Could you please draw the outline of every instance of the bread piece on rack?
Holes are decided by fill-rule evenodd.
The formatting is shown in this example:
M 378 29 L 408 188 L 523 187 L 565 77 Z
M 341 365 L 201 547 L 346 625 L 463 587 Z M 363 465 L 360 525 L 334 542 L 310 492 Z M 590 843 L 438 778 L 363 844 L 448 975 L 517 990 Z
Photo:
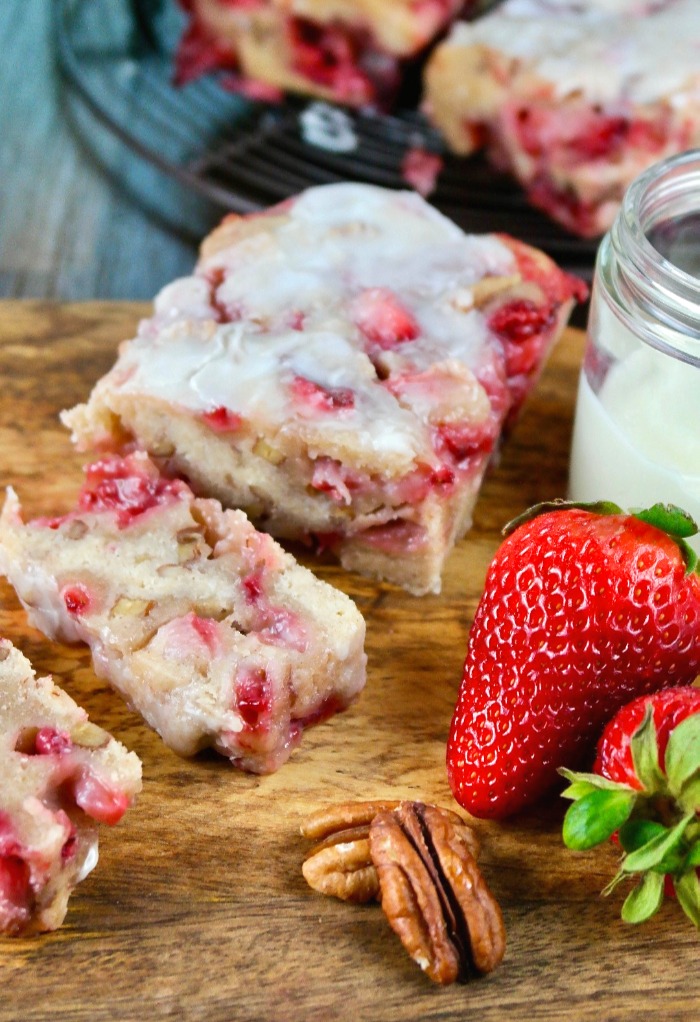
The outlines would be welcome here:
M 98 854 L 97 822 L 116 824 L 141 788 L 141 761 L 101 728 L 89 721 L 86 713 L 48 677 L 37 678 L 27 658 L 6 639 L 0 639 L 0 742 L 2 746 L 2 779 L 0 783 L 0 932 L 13 937 L 56 929 L 63 922 L 72 890 L 96 865 Z
M 484 145 L 495 166 L 511 171 L 525 188 L 530 201 L 574 233 L 595 238 L 610 227 L 627 186 L 641 171 L 662 158 L 700 144 L 700 11 L 697 0 L 528 0 L 506 0 L 491 13 L 473 23 L 458 24 L 430 58 L 425 77 L 426 110 L 455 152 L 467 154 Z
M 0 522 L 0 568 L 14 587 L 33 624 L 50 637 L 90 645 L 96 672 L 108 680 L 176 752 L 187 757 L 210 745 L 244 769 L 259 772 L 273 771 L 287 759 L 305 728 L 347 707 L 365 684 L 364 621 L 351 600 L 298 565 L 270 536 L 257 533 L 241 511 L 223 511 L 217 501 L 196 499 L 184 482 L 163 479 L 144 453 L 123 457 L 109 456 L 89 466 L 76 509 L 57 519 L 38 519 L 23 525 L 16 496 L 10 490 Z
M 512 422 L 583 287 L 540 252 L 504 236 L 469 236 L 413 193 L 396 192 L 365 185 L 343 184 L 313 188 L 263 215 L 229 218 L 205 241 L 196 273 L 165 288 L 155 301 L 155 316 L 141 324 L 137 338 L 123 345 L 116 366 L 97 384 L 88 402 L 63 415 L 80 449 L 119 449 L 135 442 L 158 460 L 168 476 L 184 476 L 196 492 L 216 497 L 226 506 L 239 507 L 274 536 L 312 541 L 335 551 L 346 568 L 395 583 L 416 594 L 440 591 L 442 565 L 454 543 L 468 529 L 480 484 L 504 425 Z
M 426 4 L 407 0 L 258 0 L 180 0 L 189 14 L 189 24 L 177 55 L 177 77 L 181 84 L 207 71 L 225 68 L 241 76 L 242 84 L 253 95 L 267 96 L 264 87 L 306 94 L 355 106 L 388 104 L 400 83 L 401 62 L 420 53 L 467 5 L 464 0 L 432 0 Z

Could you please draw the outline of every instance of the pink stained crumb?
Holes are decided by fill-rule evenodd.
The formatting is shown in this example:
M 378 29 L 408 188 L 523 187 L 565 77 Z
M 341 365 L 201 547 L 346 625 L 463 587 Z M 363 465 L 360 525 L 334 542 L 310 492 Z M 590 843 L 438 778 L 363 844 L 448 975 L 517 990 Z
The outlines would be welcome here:
M 258 570 L 243 578 L 242 583 L 248 601 L 254 604 L 258 602 L 264 593 L 264 588 L 262 580 L 262 571 Z
M 400 518 L 380 526 L 374 526 L 356 535 L 356 539 L 364 544 L 392 555 L 410 554 L 421 549 L 428 542 L 428 534 L 424 527 L 415 523 Z
M 175 661 L 193 661 L 200 664 L 221 655 L 223 625 L 214 618 L 202 617 L 191 611 L 182 616 L 171 619 L 158 630 L 159 641 L 162 642 L 166 657 Z
M 427 197 L 433 193 L 437 185 L 437 180 L 445 162 L 442 157 L 419 146 L 415 146 L 407 150 L 401 163 L 401 174 L 404 181 L 423 197 Z
M 304 330 L 306 315 L 304 311 L 298 310 L 294 310 L 289 314 L 288 321 L 288 326 L 293 330 L 300 332 Z
M 316 490 L 327 494 L 335 502 L 341 505 L 349 505 L 352 500 L 351 490 L 357 490 L 361 485 L 361 480 L 337 461 L 328 457 L 319 457 L 314 463 L 314 467 L 310 485 Z
M 337 714 L 347 709 L 347 703 L 339 699 L 337 695 L 331 695 L 324 700 L 313 712 L 303 717 L 293 719 L 290 724 L 290 744 L 295 745 L 300 741 L 303 731 L 307 728 L 322 723 Z
M 432 490 L 439 488 L 443 494 L 454 484 L 456 478 L 455 473 L 449 465 L 435 465 L 421 464 L 416 469 L 401 478 L 391 482 L 386 487 L 387 497 L 394 506 L 403 505 L 420 505 Z
M 265 644 L 288 647 L 302 653 L 308 648 L 308 638 L 306 630 L 299 616 L 285 608 L 268 603 L 262 607 L 258 602 L 259 622 L 255 629 L 256 636 Z
M 122 458 L 116 455 L 103 458 L 87 466 L 85 470 L 86 479 L 77 502 L 77 512 L 100 513 L 115 513 L 118 528 L 125 528 L 137 518 L 151 509 L 174 501 L 190 491 L 183 481 L 162 478 L 155 468 L 145 465 L 134 454 Z
M 212 655 L 219 645 L 219 624 L 215 619 L 201 617 L 192 613 L 185 618 L 195 633 L 203 642 Z
M 367 340 L 384 350 L 389 350 L 404 342 L 415 340 L 420 335 L 420 328 L 414 317 L 401 303 L 398 298 L 389 288 L 371 288 L 362 291 L 353 302 L 353 317 L 356 324 Z

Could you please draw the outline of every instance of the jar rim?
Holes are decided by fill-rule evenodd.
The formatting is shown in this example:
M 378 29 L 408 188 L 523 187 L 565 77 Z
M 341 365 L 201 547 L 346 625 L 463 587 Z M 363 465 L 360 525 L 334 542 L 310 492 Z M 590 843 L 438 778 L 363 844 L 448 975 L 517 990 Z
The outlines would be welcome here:
M 626 191 L 620 211 L 620 218 L 626 230 L 648 259 L 656 264 L 670 280 L 675 278 L 678 285 L 689 287 L 695 291 L 700 302 L 700 278 L 679 267 L 653 245 L 648 236 L 648 231 L 660 221 L 667 218 L 679 201 L 683 203 L 689 189 L 695 189 L 696 203 L 694 210 L 700 214 L 700 147 L 677 154 L 653 165 L 639 175 Z
M 700 214 L 700 149 L 692 149 L 662 161 L 645 170 L 628 188 L 615 221 L 599 252 L 599 270 L 612 292 L 618 312 L 639 335 L 654 347 L 670 352 L 693 365 L 700 366 L 700 279 L 675 264 L 653 245 L 648 235 L 653 227 L 681 214 Z

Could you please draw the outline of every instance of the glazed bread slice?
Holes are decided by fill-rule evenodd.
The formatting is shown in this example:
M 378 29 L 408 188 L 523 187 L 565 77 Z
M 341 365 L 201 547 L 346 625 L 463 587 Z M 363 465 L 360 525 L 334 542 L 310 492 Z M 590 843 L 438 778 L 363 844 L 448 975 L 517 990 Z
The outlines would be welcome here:
M 89 644 L 96 673 L 109 681 L 179 755 L 190 756 L 210 745 L 242 768 L 257 772 L 273 771 L 287 759 L 305 728 L 348 706 L 365 684 L 364 621 L 350 599 L 313 576 L 266 535 L 257 533 L 241 511 L 223 511 L 217 501 L 196 499 L 184 482 L 162 479 L 146 455 L 135 453 L 126 458 L 108 457 L 90 466 L 76 509 L 63 517 L 22 523 L 17 497 L 10 491 L 0 522 L 0 568 L 14 587 L 33 624 L 52 638 Z
M 302 93 L 355 106 L 370 104 L 387 106 L 401 82 L 401 62 L 420 53 L 467 5 L 464 0 L 432 0 L 428 3 L 417 3 L 413 0 L 258 0 L 182 0 L 190 19 L 177 56 L 177 78 L 182 84 L 206 71 L 224 68 L 240 76 L 245 90 L 263 97 L 274 95 L 264 88 Z
M 455 152 L 467 154 L 484 145 L 495 166 L 512 172 L 525 189 L 530 201 L 574 233 L 595 238 L 610 227 L 626 188 L 641 171 L 661 159 L 700 144 L 700 10 L 695 0 L 507 0 L 475 23 L 459 23 L 430 57 L 425 78 L 425 109 Z
M 86 713 L 48 677 L 37 678 L 27 658 L 6 639 L 0 639 L 0 737 L 3 765 L 0 787 L 0 932 L 13 937 L 56 929 L 63 922 L 72 890 L 96 865 L 98 854 L 97 822 L 116 824 L 141 788 L 141 761 L 101 728 L 89 721 Z
M 468 529 L 482 478 L 504 427 L 512 424 L 583 286 L 559 270 L 544 254 L 504 236 L 468 236 L 414 193 L 395 192 L 365 185 L 343 184 L 314 188 L 263 215 L 229 218 L 205 241 L 195 274 L 167 286 L 156 299 L 154 317 L 142 323 L 136 338 L 122 346 L 117 364 L 96 386 L 88 402 L 62 415 L 80 449 L 119 449 L 134 443 L 150 452 L 169 476 L 185 476 L 195 491 L 241 509 L 273 536 L 309 541 L 334 550 L 345 567 L 400 585 L 415 594 L 440 591 L 442 566 L 452 546 Z

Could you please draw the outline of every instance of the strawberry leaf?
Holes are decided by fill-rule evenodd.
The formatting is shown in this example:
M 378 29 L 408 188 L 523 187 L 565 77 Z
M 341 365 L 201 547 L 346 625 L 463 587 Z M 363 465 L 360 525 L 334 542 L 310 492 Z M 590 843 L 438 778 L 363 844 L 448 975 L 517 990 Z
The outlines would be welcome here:
M 687 538 L 699 533 L 697 524 L 690 514 L 676 505 L 658 503 L 647 509 L 634 509 L 634 517 L 663 531 L 672 537 L 681 538 Z
M 636 793 L 631 791 L 607 790 L 595 790 L 584 795 L 570 806 L 564 818 L 563 839 L 566 846 L 574 850 L 584 850 L 595 846 L 608 839 L 629 817 L 636 800 Z
M 659 765 L 658 746 L 656 732 L 651 704 L 647 704 L 643 720 L 632 736 L 629 744 L 636 775 L 645 791 L 650 793 L 665 792 L 666 788 L 666 779 Z
M 636 794 L 636 791 L 629 786 L 612 780 L 595 773 L 575 772 L 567 768 L 558 768 L 558 773 L 570 781 L 570 785 L 561 792 L 561 797 L 575 800 L 595 790 L 615 790 Z
M 656 821 L 641 818 L 628 820 L 620 829 L 619 834 L 620 843 L 624 851 L 631 853 L 641 848 L 657 837 L 662 838 L 669 833 L 668 829 Z M 663 874 L 674 874 L 685 869 L 686 865 L 687 848 L 684 836 L 652 868 L 655 872 Z
M 621 826 L 619 832 L 620 844 L 625 852 L 632 852 L 642 847 L 655 837 L 667 834 L 667 829 L 661 823 L 651 820 L 650 819 L 630 819 Z
M 674 881 L 674 888 L 679 903 L 693 924 L 700 930 L 700 883 L 694 869 Z
M 657 912 L 662 903 L 664 890 L 664 881 L 663 876 L 657 873 L 647 873 L 642 880 L 629 894 L 623 904 L 621 914 L 624 921 L 628 923 L 641 923 Z
M 700 774 L 700 711 L 687 717 L 674 728 L 670 735 L 665 755 L 665 768 L 670 790 L 674 795 L 678 795 L 685 784 L 696 776 Z
M 621 864 L 622 871 L 626 873 L 642 872 L 659 866 L 678 849 L 682 841 L 685 829 L 695 816 L 690 814 L 685 817 L 674 827 L 669 830 L 664 827 L 664 833 L 660 833 L 638 849 L 628 854 Z
M 682 811 L 690 813 L 695 812 L 700 812 L 700 775 L 691 778 L 683 787 L 677 798 L 677 802 Z
M 686 856 L 682 866 L 680 872 L 684 873 L 688 870 L 696 870 L 700 865 L 700 841 L 697 841 L 691 848 Z
M 683 866 L 688 869 L 695 867 L 700 866 L 700 840 L 698 840 L 691 848 L 687 855 Z

